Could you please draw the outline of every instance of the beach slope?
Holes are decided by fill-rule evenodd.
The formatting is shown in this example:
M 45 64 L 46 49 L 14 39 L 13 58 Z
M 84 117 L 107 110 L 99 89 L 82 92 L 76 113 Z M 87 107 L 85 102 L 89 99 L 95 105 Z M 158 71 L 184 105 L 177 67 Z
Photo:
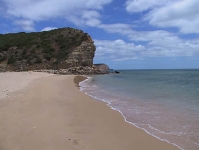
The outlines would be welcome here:
M 82 79 L 77 76 L 70 76 L 55 75 L 36 79 L 21 90 L 11 94 L 7 97 L 0 99 L 0 150 L 177 150 L 178 148 L 172 145 L 157 139 L 149 135 L 142 130 L 135 127 L 125 122 L 123 117 L 116 111 L 110 109 L 105 103 L 98 101 L 92 99 L 79 90 L 76 84 Z M 6 90 L 6 87 L 1 86 L 1 90 Z M 20 76 L 28 76 L 23 74 Z M 2 81 L 0 80 L 0 86 Z

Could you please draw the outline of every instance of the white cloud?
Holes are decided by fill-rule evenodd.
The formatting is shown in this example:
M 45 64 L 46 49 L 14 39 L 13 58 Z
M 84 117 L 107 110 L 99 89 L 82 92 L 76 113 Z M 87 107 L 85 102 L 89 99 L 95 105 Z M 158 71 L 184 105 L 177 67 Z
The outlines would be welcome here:
M 190 56 L 199 56 L 199 39 L 195 39 L 185 40 L 178 37 L 166 31 L 160 30 L 156 31 L 152 31 L 138 32 L 130 29 L 128 34 L 119 33 L 125 36 L 130 37 L 128 38 L 135 42 L 133 43 L 128 43 L 121 39 L 112 41 L 104 40 L 95 40 L 95 44 L 97 47 L 96 55 L 96 59 L 100 58 L 111 58 L 115 61 L 122 61 L 127 60 L 140 59 L 148 57 L 169 57 Z M 143 45 L 141 44 L 136 44 L 134 43 L 139 43 L 144 41 Z M 118 31 L 116 30 L 114 29 L 114 31 Z
M 199 23 L 199 1 L 197 0 L 182 0 L 180 1 L 174 1 L 169 3 L 163 7 L 162 7 L 155 9 L 149 13 L 146 17 L 146 20 L 149 20 L 150 24 L 161 27 L 178 27 L 181 33 L 199 33 L 199 27 L 198 29 Z
M 102 24 L 99 26 L 97 27 L 101 28 L 110 33 L 118 33 L 127 34 L 133 30 L 131 28 L 132 26 L 128 24 L 119 23 L 115 23 L 117 24 Z
M 126 3 L 126 9 L 128 13 L 142 12 L 148 10 L 147 15 L 146 13 L 144 21 L 149 21 L 150 24 L 154 26 L 167 28 L 165 27 L 177 27 L 181 33 L 186 33 L 184 34 L 191 33 L 199 33 L 199 27 L 198 29 L 199 23 L 199 1 L 197 0 L 146 0 L 128 0 Z
M 84 11 L 82 17 L 82 18 L 85 22 L 85 24 L 89 26 L 94 27 L 99 26 L 97 25 L 101 24 L 101 22 L 99 18 L 101 17 L 99 13 L 96 11 Z
M 100 58 L 108 58 L 108 59 L 112 58 L 113 61 L 119 61 L 133 59 L 137 59 L 137 55 L 145 50 L 145 47 L 142 45 L 136 45 L 133 43 L 127 43 L 124 41 L 120 39 L 114 41 L 102 40 L 94 40 L 97 48 L 96 55 L 97 59 Z
M 132 60 L 143 60 L 143 58 L 135 57 L 124 57 L 126 58 L 122 58 L 114 59 L 114 61 L 119 61 Z
M 72 15 L 67 18 L 70 22 L 72 22 L 76 25 L 78 26 L 85 25 L 92 27 L 96 27 L 101 24 L 100 17 L 101 17 L 99 12 L 92 10 L 84 10 L 86 11 L 82 11 L 80 14 L 80 12 L 76 12 L 76 15 Z
M 126 10 L 131 13 L 136 12 L 140 12 L 145 11 L 151 9 L 155 7 L 164 5 L 168 0 L 127 0 L 126 4 L 125 2 Z
M 5 0 L 1 1 L 3 2 L 2 6 L 4 6 L 4 7 L 0 7 L 0 11 L 4 17 L 15 18 L 15 20 L 26 20 L 32 21 L 32 24 L 36 23 L 34 22 L 39 22 L 47 20 L 57 19 L 58 18 L 65 19 L 79 26 L 85 25 L 88 26 L 95 27 L 101 24 L 100 17 L 101 17 L 99 12 L 97 12 L 104 8 L 103 7 L 103 6 L 112 2 L 112 0 L 72 0 L 74 1 L 68 0 L 59 0 L 59 3 L 55 0 Z M 27 31 L 29 31 L 33 30 L 33 25 L 32 28 L 24 25 L 23 25 L 23 29 Z M 20 26 L 24 23 L 17 21 L 15 23 L 15 24 Z M 1 8 L 3 8 L 3 10 L 1 10 Z
M 84 14 L 83 12 L 82 18 L 88 19 L 91 18 L 100 18 L 100 14 L 96 11 L 84 11 Z
M 101 27 L 102 28 L 111 33 L 117 33 L 126 37 L 130 40 L 136 42 L 144 42 L 143 45 L 136 45 L 132 43 L 127 43 L 122 40 L 108 41 L 98 41 L 95 43 L 97 46 L 97 50 L 100 54 L 102 56 L 101 53 L 108 54 L 106 53 L 111 54 L 115 56 L 115 52 L 119 58 L 115 58 L 115 60 L 120 60 L 120 61 L 129 59 L 138 58 L 149 57 L 170 56 L 191 56 L 195 54 L 199 54 L 199 45 L 196 40 L 191 40 L 189 41 L 183 40 L 178 37 L 172 33 L 163 30 L 149 31 L 137 31 L 132 29 L 130 25 L 126 24 L 114 24 L 106 25 L 102 24 Z M 136 50 L 140 50 L 138 51 L 136 53 Z
M 81 3 L 86 5 L 86 8 L 93 9 L 101 9 L 104 7 L 102 6 L 110 3 L 114 0 L 75 0 L 77 3 L 81 1 L 83 1 L 83 3 Z
M 35 30 L 34 27 L 34 22 L 30 20 L 17 20 L 13 23 L 21 27 L 26 31 L 34 31 Z
M 27 20 L 37 21 L 41 21 L 59 18 L 64 18 L 77 24 L 82 25 L 81 23 L 85 24 L 89 26 L 95 26 L 99 24 L 100 20 L 99 21 L 100 16 L 99 12 L 103 7 L 103 6 L 112 2 L 112 0 L 71 0 L 58 0 L 60 1 L 52 0 L 3 0 L 6 9 L 5 10 L 6 14 L 4 15 L 9 15 L 14 17 L 21 18 Z
M 126 37 L 128 37 L 129 40 L 136 41 L 144 41 L 148 42 L 157 40 L 161 39 L 168 40 L 168 39 L 172 40 L 177 38 L 177 36 L 174 36 L 174 34 L 164 30 L 146 31 L 137 31 L 132 29 L 133 26 L 128 24 L 123 24 L 119 23 L 117 24 L 102 24 L 99 26 L 97 27 L 101 28 L 110 33 L 117 33 Z
M 48 31 L 53 30 L 58 28 L 56 27 L 46 27 L 40 31 Z

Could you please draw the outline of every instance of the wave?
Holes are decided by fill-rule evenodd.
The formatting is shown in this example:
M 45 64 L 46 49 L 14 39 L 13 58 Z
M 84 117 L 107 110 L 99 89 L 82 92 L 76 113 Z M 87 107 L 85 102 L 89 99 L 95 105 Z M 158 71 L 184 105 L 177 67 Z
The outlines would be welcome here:
M 118 111 L 123 117 L 125 122 L 126 122 L 140 129 L 145 131 L 148 134 L 162 141 L 166 142 L 175 146 L 182 150 L 185 150 L 182 147 L 174 143 L 169 141 L 169 140 L 162 138 L 159 137 L 155 135 L 145 128 L 141 127 L 142 126 L 147 126 L 149 128 L 162 134 L 164 134 L 171 135 L 176 133 L 170 132 L 165 132 L 156 128 L 149 124 L 143 124 L 135 123 L 131 121 L 127 120 L 127 119 L 123 112 L 119 109 L 114 107 L 111 102 L 106 99 L 102 98 L 100 98 L 97 96 L 92 95 L 93 92 L 87 92 L 86 89 L 89 88 L 93 88 L 93 87 L 97 88 L 99 87 L 93 84 L 88 84 L 91 83 L 94 77 L 85 76 L 88 78 L 83 81 L 79 83 L 80 89 L 80 91 L 85 93 L 85 94 L 89 96 L 95 100 L 99 100 L 105 102 L 107 106 L 108 106 L 113 110 Z

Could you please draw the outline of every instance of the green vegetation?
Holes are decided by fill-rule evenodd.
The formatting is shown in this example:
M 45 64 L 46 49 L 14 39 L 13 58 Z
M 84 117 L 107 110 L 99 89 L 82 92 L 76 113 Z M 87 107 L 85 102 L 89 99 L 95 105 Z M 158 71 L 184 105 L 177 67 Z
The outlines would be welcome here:
M 7 57 L 3 56 L 1 57 L 0 55 L 0 62 L 2 62 L 7 59 L 5 58 Z
M 8 64 L 13 64 L 17 61 L 27 60 L 27 64 L 41 63 L 45 60 L 49 61 L 53 58 L 54 58 L 58 61 L 56 63 L 67 58 L 74 48 L 78 46 L 83 42 L 81 41 L 87 40 L 87 34 L 84 34 L 83 31 L 78 30 L 70 28 L 60 28 L 62 29 L 50 30 L 52 31 L 37 32 L 27 33 L 23 32 L 17 33 L 4 34 L 0 34 L 0 62 L 4 61 L 8 56 Z M 4 55 L 7 54 L 7 56 Z
M 12 56 L 8 59 L 8 64 L 14 64 L 16 62 L 16 58 Z

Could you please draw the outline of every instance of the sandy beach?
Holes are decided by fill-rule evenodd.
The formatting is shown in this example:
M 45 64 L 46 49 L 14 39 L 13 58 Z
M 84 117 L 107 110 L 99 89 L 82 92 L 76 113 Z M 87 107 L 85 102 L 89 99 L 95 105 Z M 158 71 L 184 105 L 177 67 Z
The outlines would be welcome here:
M 149 135 L 145 132 L 125 122 L 124 119 L 119 112 L 112 110 L 103 102 L 92 99 L 78 89 L 78 82 L 84 79 L 84 77 L 69 75 L 52 75 L 44 73 L 31 73 L 25 72 L 23 73 L 0 73 L 0 150 L 178 150 L 178 148 L 166 142 L 161 141 Z

